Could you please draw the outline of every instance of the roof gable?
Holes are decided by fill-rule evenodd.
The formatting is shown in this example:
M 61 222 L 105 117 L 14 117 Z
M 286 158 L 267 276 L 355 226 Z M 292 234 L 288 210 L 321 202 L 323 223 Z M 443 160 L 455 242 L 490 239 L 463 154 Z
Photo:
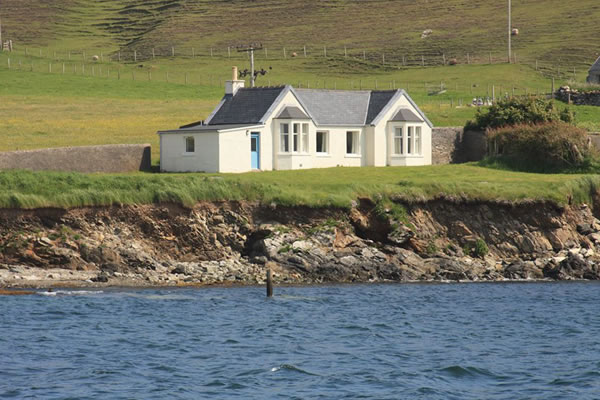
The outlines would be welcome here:
M 592 66 L 589 71 L 590 72 L 600 72 L 600 57 L 598 57 L 598 58 Z
M 242 88 L 238 90 L 235 96 L 227 95 L 223 98 L 222 104 L 210 119 L 209 125 L 236 124 L 248 124 L 259 123 L 275 102 L 285 87 L 268 87 L 264 88 Z
M 409 109 L 407 108 L 401 108 L 394 116 L 390 121 L 416 122 L 423 122 L 423 119 L 418 116 Z
M 293 106 L 287 106 L 275 117 L 278 119 L 310 119 L 300 108 Z

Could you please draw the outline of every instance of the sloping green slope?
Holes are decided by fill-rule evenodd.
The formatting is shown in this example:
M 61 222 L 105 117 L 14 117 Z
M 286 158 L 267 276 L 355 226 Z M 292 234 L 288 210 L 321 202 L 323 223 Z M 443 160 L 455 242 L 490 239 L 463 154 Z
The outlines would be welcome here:
M 293 0 L 28 0 L 3 0 L 0 6 L 4 35 L 23 44 L 75 46 L 81 48 L 95 46 L 113 49 L 126 47 L 143 51 L 151 47 L 166 49 L 171 47 L 222 48 L 250 41 L 261 42 L 273 48 L 287 47 L 295 50 L 306 44 L 314 51 L 325 46 L 340 51 L 346 45 L 351 51 L 386 52 L 391 57 L 447 56 L 462 59 L 469 53 L 471 57 L 485 58 L 490 51 L 499 57 L 505 51 L 507 39 L 507 0 Z M 520 29 L 520 35 L 514 38 L 514 48 L 520 58 L 537 59 L 562 65 L 588 64 L 594 60 L 600 47 L 595 39 L 600 12 L 600 3 L 596 0 L 579 0 L 575 2 L 560 0 L 513 0 L 513 26 Z M 425 29 L 433 30 L 427 38 L 420 38 Z

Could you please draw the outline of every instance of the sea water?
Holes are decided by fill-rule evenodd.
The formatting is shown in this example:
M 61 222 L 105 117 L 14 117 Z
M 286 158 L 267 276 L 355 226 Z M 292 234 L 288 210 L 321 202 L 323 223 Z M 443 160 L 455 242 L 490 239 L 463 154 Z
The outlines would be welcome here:
M 29 296 L 0 296 L 0 398 L 45 399 L 406 399 L 600 399 L 600 283 L 491 283 L 485 284 L 427 284 L 351 285 L 275 288 L 275 297 L 266 299 L 263 287 L 141 290 L 113 289 L 91 290 L 61 290 Z

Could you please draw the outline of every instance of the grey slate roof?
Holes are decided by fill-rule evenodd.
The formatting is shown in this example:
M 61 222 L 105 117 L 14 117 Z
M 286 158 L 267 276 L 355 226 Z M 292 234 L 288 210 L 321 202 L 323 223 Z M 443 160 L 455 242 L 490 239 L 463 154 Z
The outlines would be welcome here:
M 405 108 L 401 108 L 395 115 L 391 120 L 392 121 L 418 122 L 423 122 L 423 119 L 418 116 L 411 111 L 412 110 Z
M 303 89 L 294 89 L 299 101 L 308 112 L 317 125 L 364 125 L 366 120 L 369 105 L 370 91 L 353 91 L 331 90 Z
M 278 119 L 310 119 L 300 108 L 291 106 L 288 106 L 283 109 L 276 117 Z
M 210 120 L 208 125 L 239 124 L 248 124 L 259 123 L 271 106 L 285 87 L 268 87 L 264 88 L 242 88 L 238 90 L 235 96 L 229 95 L 225 95 L 223 103 Z
M 589 71 L 590 72 L 596 72 L 600 73 L 600 57 L 598 57 L 598 58 L 592 66 Z
M 190 126 L 172 130 L 160 131 L 158 133 L 183 133 L 181 134 L 196 132 L 210 132 L 230 130 L 236 129 L 240 129 L 254 127 L 262 124 L 224 124 L 222 125 L 198 125 Z
M 396 90 L 388 90 L 384 91 L 372 91 L 371 93 L 368 110 L 367 112 L 366 123 L 369 124 L 376 118 L 383 109 L 390 101 L 397 92 Z

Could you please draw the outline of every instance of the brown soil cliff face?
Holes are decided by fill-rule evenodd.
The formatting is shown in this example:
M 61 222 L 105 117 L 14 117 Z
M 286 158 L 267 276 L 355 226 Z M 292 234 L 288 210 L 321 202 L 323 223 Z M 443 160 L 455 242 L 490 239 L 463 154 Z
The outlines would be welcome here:
M 596 247 L 600 242 L 600 223 L 587 206 L 561 208 L 545 203 L 502 204 L 435 201 L 418 204 L 406 204 L 407 218 L 403 221 L 394 220 L 393 215 L 377 215 L 374 204 L 365 199 L 352 210 L 272 207 L 249 203 L 201 203 L 191 209 L 171 204 L 77 209 L 0 210 L 0 286 L 102 285 L 106 284 L 141 285 L 174 285 L 228 283 L 254 284 L 263 282 L 266 267 L 273 269 L 277 281 L 291 283 L 444 280 L 561 279 L 599 279 Z

